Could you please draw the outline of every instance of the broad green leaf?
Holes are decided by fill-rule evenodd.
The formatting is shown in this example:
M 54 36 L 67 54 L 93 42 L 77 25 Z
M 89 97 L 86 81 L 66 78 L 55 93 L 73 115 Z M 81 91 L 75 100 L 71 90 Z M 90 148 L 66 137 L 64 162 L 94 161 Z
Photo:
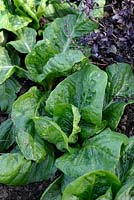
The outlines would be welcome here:
M 28 5 L 30 9 L 34 12 L 36 12 L 36 7 L 40 2 L 40 0 L 24 0 L 23 2 Z M 21 2 L 23 1 L 18 1 Z
M 122 171 L 120 171 L 121 176 L 122 175 L 121 179 L 122 177 L 122 182 L 126 184 L 127 183 L 131 182 L 133 180 L 134 182 L 134 159 L 133 154 L 134 150 L 133 153 L 132 151 L 130 155 L 129 152 L 126 157 L 126 160 L 122 160 L 125 162 L 120 163 L 124 165 L 122 166 L 123 170 L 123 173 L 121 174 Z M 132 157 L 129 156 L 133 155 L 132 156 Z
M 134 97 L 134 74 L 132 72 L 131 66 L 129 64 L 123 63 L 116 63 L 118 64 L 113 64 L 107 67 L 106 71 L 108 76 L 108 81 L 107 92 L 106 96 L 107 102 L 109 102 L 114 98 L 119 98 L 123 97 L 125 98 Z
M 30 75 L 28 71 L 20 67 L 16 67 L 17 69 L 15 74 L 20 78 L 24 78 L 29 81 L 29 80 L 32 80 L 31 76 Z M 28 79 L 29 79 L 29 80 Z
M 15 14 L 16 15 L 11 14 L 6 7 L 6 5 L 5 1 L 1 0 L 0 1 L 0 29 L 5 29 L 14 33 L 16 33 L 16 31 L 28 25 L 31 21 L 32 20 L 28 18 L 24 16 L 22 16 L 22 17 Z
M 42 99 L 42 95 L 40 91 L 35 87 L 31 87 L 28 92 L 27 92 L 20 96 L 19 97 L 14 103 L 12 109 L 12 119 L 14 123 L 18 130 L 19 129 L 24 130 L 26 126 L 28 121 L 29 121 L 34 117 L 39 115 L 38 110 Z
M 25 175 L 29 169 L 31 165 L 31 161 L 29 161 L 25 160 L 23 156 L 21 154 L 17 153 L 7 153 L 0 156 L 0 183 L 11 185 L 15 185 L 14 179 L 15 178 L 21 174 Z M 12 184 L 12 180 L 14 183 L 14 184 Z M 20 181 L 21 183 L 21 178 Z
M 74 106 L 70 104 L 64 103 L 60 103 L 62 104 L 56 104 L 54 108 L 53 116 L 53 120 L 57 123 L 66 134 L 68 137 L 71 133 L 73 128 L 73 124 L 74 116 L 75 113 L 73 113 L 73 108 Z M 79 108 L 74 107 L 77 109 Z
M 126 182 L 128 182 L 132 180 L 133 179 L 134 181 L 134 137 L 130 137 L 132 138 L 129 138 L 129 144 L 127 148 L 126 149 L 126 154 L 123 158 L 123 160 L 125 164 L 125 166 L 123 166 L 125 170 L 124 171 L 126 172 L 123 180 Z
M 24 159 L 24 158 L 20 152 L 19 148 L 17 146 L 16 151 L 15 153 L 15 151 L 11 153 L 2 154 L 2 156 L 0 156 L 0 164 L 1 162 L 0 169 L 0 183 L 17 186 L 18 185 L 24 185 L 29 183 L 43 181 L 43 180 L 47 180 L 51 177 L 49 176 L 54 176 L 54 174 L 56 170 L 54 166 L 55 157 L 54 153 L 54 149 L 49 145 L 46 143 L 44 147 L 47 153 L 47 155 L 45 159 L 39 163 L 29 161 Z
M 33 0 L 28 1 L 30 0 L 24 0 L 26 1 L 22 0 L 13 0 L 14 3 L 18 10 L 23 13 L 32 18 L 36 23 L 37 27 L 39 26 L 38 22 L 39 23 L 38 19 L 36 15 L 36 10 L 33 8 L 35 8 L 34 5 L 35 7 L 34 2 Z
M 36 36 L 37 34 L 35 30 L 31 28 L 25 28 L 18 30 L 18 32 L 17 33 L 18 37 L 16 41 L 12 41 L 8 42 L 8 46 L 9 44 L 11 45 L 18 51 L 21 53 L 27 53 L 31 52 L 31 51 L 34 46 L 36 42 Z
M 8 52 L 12 65 L 15 65 L 15 70 L 16 68 L 15 73 L 18 73 L 18 69 L 19 67 L 17 66 L 21 66 L 21 58 L 19 52 L 17 52 L 15 48 L 12 47 L 14 46 L 9 45 L 11 46 L 7 45 Z M 23 68 L 20 69 L 25 70 Z
M 81 129 L 81 132 L 79 134 L 81 142 L 82 141 L 86 140 L 93 136 L 98 134 L 99 133 L 103 130 L 104 130 L 107 124 L 107 121 L 102 121 L 100 125 L 99 126 L 97 125 L 92 124 L 88 123 L 84 122 L 86 121 L 81 120 L 80 125 L 79 125 Z
M 111 103 L 111 105 L 110 103 L 106 109 L 104 109 L 103 114 L 103 119 L 107 121 L 107 126 L 113 129 L 114 131 L 115 127 L 116 129 L 120 121 L 123 114 L 124 110 L 126 106 L 127 105 L 133 103 L 134 103 L 134 100 L 129 100 L 126 102 L 123 100 L 121 100 L 117 102 L 116 101 Z
M 44 141 L 41 139 L 37 133 L 34 128 L 34 124 L 29 122 L 28 121 L 27 126 L 24 130 L 19 129 L 17 134 L 16 141 L 21 151 L 27 160 L 32 160 L 38 162 L 39 162 L 45 158 L 46 157 L 46 153 L 45 148 L 44 150 L 45 145 Z
M 101 124 L 103 103 L 105 93 L 105 89 L 107 82 L 107 77 L 106 73 L 94 65 L 89 65 L 91 64 L 86 63 L 84 67 L 79 71 L 69 76 L 56 87 L 51 93 L 46 102 L 46 111 L 50 113 L 52 115 L 57 104 L 68 103 L 73 105 L 79 108 L 81 116 L 86 122 L 95 124 L 99 125 Z
M 24 184 L 35 182 L 43 181 L 44 180 L 48 180 L 52 175 L 53 177 L 56 171 L 56 169 L 54 165 L 55 159 L 55 155 L 54 148 L 46 143 L 45 144 L 44 148 L 47 153 L 47 154 L 44 160 L 39 163 L 33 162 L 32 163 L 32 164 L 27 176 L 24 181 Z
M 70 48 L 71 46 L 72 40 L 77 37 L 80 37 L 91 32 L 92 31 L 97 28 L 97 24 L 93 22 L 83 14 L 78 16 L 76 15 L 68 15 L 62 18 L 58 18 L 53 21 L 45 30 L 43 36 L 44 40 L 48 39 L 50 42 L 55 44 L 56 48 L 58 48 L 60 52 L 64 52 Z
M 9 181 L 11 182 L 7 183 L 8 185 L 19 186 L 19 185 L 22 186 L 23 184 L 27 184 L 28 183 L 24 181 L 27 176 L 29 175 L 29 171 L 32 164 L 31 161 L 29 161 L 25 160 L 25 164 L 24 162 L 23 164 L 18 172 L 17 174 L 16 172 L 16 176 L 11 180 Z M 22 156 L 21 153 L 20 155 Z
M 37 118 L 33 118 L 35 124 L 35 128 L 38 133 L 42 138 L 51 143 L 55 144 L 58 149 L 62 151 L 67 150 L 65 149 L 69 150 L 68 143 L 68 139 L 65 133 L 61 130 L 60 126 L 59 126 L 49 118 L 47 117 L 35 117 Z
M 88 140 L 86 144 L 80 149 L 76 149 L 73 153 L 67 153 L 62 156 L 56 160 L 56 167 L 60 169 L 63 173 L 71 177 L 75 178 L 80 176 L 88 172 L 91 172 L 97 170 L 106 170 L 110 171 L 114 173 L 116 172 L 117 165 L 118 165 L 121 154 L 121 149 L 123 144 L 127 144 L 128 142 L 128 138 L 124 135 L 122 135 L 116 132 L 111 131 L 110 129 L 106 129 L 98 135 Z
M 134 198 L 134 179 L 132 179 L 132 180 L 123 185 L 117 194 L 115 198 L 115 200 L 133 200 Z
M 26 58 L 25 63 L 26 61 L 26 66 L 34 80 L 38 82 L 42 82 L 44 79 L 48 79 L 48 81 L 50 81 L 49 79 L 55 78 L 55 77 L 67 75 L 71 72 L 74 65 L 74 64 L 78 63 L 84 59 L 85 58 L 83 54 L 78 50 L 70 50 L 64 53 L 62 53 L 56 54 L 59 52 L 48 42 L 50 41 L 44 42 L 43 41 L 39 44 L 38 44 Z
M 42 17 L 43 16 L 47 18 L 52 19 L 59 17 L 62 17 L 68 14 L 72 14 L 76 12 L 74 8 L 73 10 L 70 5 L 67 3 L 61 2 L 57 0 L 41 0 L 41 1 L 38 7 L 37 11 L 37 15 L 38 17 Z M 73 3 L 72 7 L 74 5 Z
M 15 143 L 15 138 L 16 134 L 15 127 L 14 127 L 12 122 L 11 119 L 9 119 L 5 121 L 0 125 L 0 152 L 5 152 L 3 151 L 8 150 L 9 147 L 14 143 Z
M 112 195 L 112 193 L 111 188 L 109 188 L 104 195 L 101 196 L 96 199 L 97 200 L 113 200 Z
M 41 200 L 49 200 L 47 199 L 52 200 L 61 200 L 61 190 L 60 185 L 61 177 L 63 176 L 60 176 L 54 180 L 53 183 L 51 183 L 49 187 L 45 190 L 40 199 Z
M 38 77 L 37 81 L 40 82 L 41 82 L 46 79 L 48 80 L 48 82 L 52 79 L 56 77 L 63 76 L 65 76 L 69 74 L 72 70 L 73 66 L 77 63 L 78 63 L 84 59 L 85 57 L 82 53 L 81 51 L 77 50 L 68 50 L 68 51 L 60 53 L 49 59 L 47 63 L 42 68 L 42 73 L 39 74 Z M 31 71 L 32 69 L 31 70 L 32 65 L 30 66 L 27 65 L 28 70 Z M 32 74 L 34 78 L 35 77 L 37 76 L 37 72 L 34 76 L 34 74 Z
M 81 51 L 73 49 L 74 50 L 70 50 L 73 37 L 74 38 L 79 37 L 86 33 L 88 33 L 93 30 L 97 26 L 91 20 L 87 19 L 82 15 L 78 17 L 75 15 L 68 15 L 62 18 L 58 18 L 48 25 L 49 26 L 45 29 L 43 37 L 44 39 L 43 41 L 39 41 L 33 50 L 26 57 L 26 61 L 25 59 L 26 66 L 34 80 L 37 82 L 42 82 L 44 79 L 54 77 L 60 76 L 67 75 L 71 72 L 73 65 L 81 61 L 85 58 Z
M 78 138 L 78 134 L 80 131 L 81 130 L 78 124 L 79 124 L 81 115 L 80 117 L 79 109 L 76 107 L 70 104 L 57 104 L 55 108 L 53 118 L 54 120 L 61 128 L 67 135 L 69 138 L 69 143 L 74 143 L 76 142 Z
M 45 12 L 46 8 L 46 2 L 49 0 L 40 0 L 40 3 L 38 3 L 37 13 L 37 17 L 40 18 L 42 17 Z
M 39 137 L 34 128 L 34 125 L 31 119 L 39 114 L 38 111 L 40 104 L 42 100 L 42 95 L 36 87 L 32 87 L 30 90 L 23 95 L 18 98 L 13 105 L 12 110 L 12 114 L 11 116 L 15 126 L 16 126 L 18 134 L 17 135 L 17 142 L 20 148 L 26 159 L 34 160 L 34 161 L 38 162 L 43 159 L 45 158 L 46 154 L 44 147 L 44 143 L 42 139 Z
M 111 65 L 106 69 L 106 71 L 108 75 L 108 83 L 106 91 L 106 97 L 105 102 L 103 116 L 104 114 L 103 118 L 108 121 L 108 126 L 114 129 L 116 128 L 120 120 L 123 113 L 124 109 L 127 104 L 134 103 L 134 76 L 132 72 L 131 66 L 128 64 L 122 63 L 119 63 Z
M 11 111 L 12 105 L 15 100 L 17 96 L 16 93 L 19 92 L 19 91 L 21 87 L 18 81 L 14 78 L 9 78 L 11 79 L 6 80 L 4 83 L 0 84 L 0 109 L 1 111 L 5 111 L 7 112 Z
M 128 182 L 132 180 L 133 178 L 134 180 L 134 138 L 133 136 L 129 138 L 129 142 L 127 146 L 125 146 L 122 150 L 122 154 L 120 160 L 120 162 L 117 169 L 118 175 L 118 176 L 122 181 L 123 182 Z
M 42 76 L 43 70 L 43 65 L 44 67 L 50 58 L 56 56 L 54 55 L 58 53 L 58 52 L 55 47 L 56 46 L 52 45 L 49 41 L 39 41 L 36 46 L 32 49 L 31 53 L 29 53 L 26 57 L 26 61 L 25 59 L 26 66 L 27 68 L 34 80 L 38 82 L 38 80 L 41 73 Z
M 15 69 L 13 65 L 12 66 L 11 61 L 10 59 L 7 51 L 4 47 L 0 47 L 0 84 L 1 84 L 5 81 L 14 73 Z
M 44 148 L 47 153 L 47 157 L 46 155 L 45 159 L 38 163 L 34 162 L 32 162 L 27 172 L 25 174 L 25 169 L 24 167 L 24 172 L 22 167 L 22 171 L 16 175 L 12 181 L 9 183 L 12 185 L 25 185 L 30 183 L 42 181 L 47 180 L 52 176 L 54 176 L 55 172 L 56 172 L 56 168 L 54 167 L 54 163 L 55 159 L 54 150 L 51 146 L 46 143 L 45 144 Z M 12 153 L 20 153 L 20 150 L 17 145 L 16 149 L 13 150 Z M 26 165 L 30 162 L 28 161 L 27 161 Z M 25 165 L 24 166 L 25 168 Z
M 113 131 L 109 128 L 104 129 L 101 133 L 94 137 L 85 141 L 85 143 L 83 143 L 83 147 L 85 145 L 95 144 L 94 143 L 99 146 L 103 149 L 104 148 L 105 150 L 105 148 L 110 152 L 108 153 L 112 152 L 110 153 L 116 158 L 117 156 L 117 159 L 120 157 L 122 145 L 128 145 L 129 141 L 129 138 L 125 135 L 121 134 L 118 132 Z M 115 147 L 115 143 L 119 144 Z M 103 142 L 104 140 L 104 144 L 103 146 Z M 111 139 L 112 138 L 114 139 Z
M 73 178 L 64 174 L 63 173 L 61 184 L 61 190 L 62 194 L 63 192 L 67 186 L 69 184 L 75 180 L 75 178 Z
M 12 15 L 9 13 L 3 13 L 1 14 L 0 15 L 0 29 L 5 29 L 12 32 L 16 34 L 16 31 L 22 28 L 27 26 L 31 21 L 32 20 L 28 18 L 23 16 L 23 17 L 16 15 Z
M 121 184 L 119 180 L 115 175 L 110 172 L 106 171 L 104 171 L 98 170 L 100 171 L 96 171 L 89 173 L 85 174 L 72 182 L 67 186 L 63 193 L 62 200 L 73 200 L 71 199 L 78 200 L 85 200 L 96 199 L 101 195 L 105 194 L 105 193 L 110 186 L 114 194 L 118 191 L 121 185 Z

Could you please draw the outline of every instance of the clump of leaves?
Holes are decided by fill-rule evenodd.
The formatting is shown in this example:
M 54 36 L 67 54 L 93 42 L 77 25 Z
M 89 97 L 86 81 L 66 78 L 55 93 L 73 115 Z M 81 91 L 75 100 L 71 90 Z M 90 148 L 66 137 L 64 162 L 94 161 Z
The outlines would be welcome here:
M 75 42 L 79 40 L 83 35 L 88 34 L 99 26 L 77 7 L 72 8 L 72 5 L 58 1 L 30 1 L 14 0 L 14 5 L 1 0 L 1 11 L 0 15 L 3 20 L 1 24 L 4 39 L 0 48 L 0 111 L 8 113 L 8 119 L 0 125 L 0 141 L 1 145 L 0 150 L 2 155 L 0 157 L 0 183 L 11 185 L 22 185 L 47 179 L 57 171 L 55 170 L 60 170 L 61 176 L 56 179 L 42 195 L 41 200 L 47 199 L 88 199 L 101 199 L 106 198 L 119 200 L 125 192 L 127 199 L 130 195 L 134 184 L 130 180 L 130 176 L 133 176 L 133 156 L 134 142 L 124 135 L 118 134 L 115 130 L 120 120 L 126 105 L 134 102 L 134 76 L 130 65 L 125 63 L 119 63 L 111 65 L 104 71 L 91 63 Z M 28 91 L 23 93 L 20 78 L 27 81 L 32 81 L 32 87 Z M 42 16 L 47 19 L 47 24 L 43 26 L 39 23 Z M 100 16 L 100 12 L 96 13 L 93 7 L 92 15 Z M 55 80 L 59 78 L 58 84 Z M 21 90 L 20 95 L 16 94 Z M 7 20 L 8 23 L 2 23 Z
M 108 2 L 105 9 L 105 15 L 101 21 L 100 19 L 100 27 L 98 31 L 95 31 L 90 34 L 90 36 L 85 36 L 82 41 L 83 42 L 87 41 L 86 42 L 86 44 L 90 44 L 92 47 L 92 54 L 93 58 L 107 65 L 108 64 L 116 62 L 125 62 L 129 63 L 133 65 L 134 63 L 134 45 L 133 47 L 134 41 L 134 16 L 133 18 L 134 12 L 134 2 L 130 0 L 123 0 L 121 1 L 110 1 L 111 3 Z

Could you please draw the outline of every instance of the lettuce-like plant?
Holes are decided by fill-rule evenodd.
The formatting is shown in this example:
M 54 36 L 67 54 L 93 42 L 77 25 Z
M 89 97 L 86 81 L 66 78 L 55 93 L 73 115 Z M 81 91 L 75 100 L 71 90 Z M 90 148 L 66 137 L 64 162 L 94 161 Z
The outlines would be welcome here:
M 0 29 L 2 29 L 2 37 L 0 51 L 0 112 L 6 112 L 8 119 L 0 124 L 0 150 L 2 154 L 0 157 L 0 183 L 11 185 L 22 185 L 34 182 L 45 180 L 55 173 L 57 169 L 62 173 L 47 189 L 42 196 L 41 200 L 61 199 L 65 200 L 77 199 L 81 200 L 88 199 L 113 199 L 120 200 L 124 195 L 126 198 L 132 197 L 133 181 L 129 178 L 134 176 L 134 168 L 133 157 L 134 147 L 133 138 L 129 139 L 124 135 L 117 133 L 116 129 L 123 113 L 125 106 L 134 102 L 134 76 L 130 65 L 125 63 L 118 63 L 108 66 L 105 71 L 92 64 L 83 50 L 84 48 L 77 45 L 77 41 L 84 35 L 89 33 L 99 26 L 85 14 L 81 12 L 81 4 L 78 8 L 75 4 L 62 3 L 58 0 L 49 1 L 45 0 L 35 1 L 26 1 L 20 0 L 8 1 L 0 0 Z M 92 8 L 91 16 L 102 17 L 104 1 L 99 1 L 100 9 Z M 32 81 L 33 87 L 29 87 L 29 91 L 23 91 L 22 81 Z M 46 20 L 46 24 L 42 27 L 41 20 Z

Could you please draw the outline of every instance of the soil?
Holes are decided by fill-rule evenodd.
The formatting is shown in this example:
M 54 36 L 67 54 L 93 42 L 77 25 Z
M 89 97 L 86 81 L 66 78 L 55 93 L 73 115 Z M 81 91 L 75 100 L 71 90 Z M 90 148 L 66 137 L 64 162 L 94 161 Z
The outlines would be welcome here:
M 122 133 L 128 136 L 129 137 L 134 136 L 134 104 L 133 104 L 126 106 L 124 113 L 125 114 L 121 117 L 123 118 L 121 119 L 117 129 L 117 131 Z
M 1 183 L 0 188 L 0 200 L 39 200 L 41 195 L 45 189 L 50 183 L 49 179 L 48 181 L 46 181 L 39 183 L 30 184 L 26 186 L 16 187 L 9 186 L 3 185 Z
M 46 181 L 39 182 L 30 184 L 23 186 L 13 187 L 15 186 L 9 186 L 2 184 L 0 184 L 0 200 L 39 200 L 45 189 L 60 175 L 60 173 L 58 170 L 53 177 L 50 177 L 50 179 Z

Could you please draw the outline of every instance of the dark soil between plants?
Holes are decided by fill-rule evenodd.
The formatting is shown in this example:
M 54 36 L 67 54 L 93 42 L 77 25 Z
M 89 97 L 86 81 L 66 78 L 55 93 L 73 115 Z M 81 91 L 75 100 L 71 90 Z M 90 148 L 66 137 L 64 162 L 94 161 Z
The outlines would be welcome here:
M 4 184 L 0 184 L 0 200 L 39 200 L 42 194 L 47 187 L 61 174 L 58 172 L 56 172 L 55 176 L 51 177 L 49 180 L 37 183 L 33 183 L 25 186 L 16 187 L 3 185 Z

